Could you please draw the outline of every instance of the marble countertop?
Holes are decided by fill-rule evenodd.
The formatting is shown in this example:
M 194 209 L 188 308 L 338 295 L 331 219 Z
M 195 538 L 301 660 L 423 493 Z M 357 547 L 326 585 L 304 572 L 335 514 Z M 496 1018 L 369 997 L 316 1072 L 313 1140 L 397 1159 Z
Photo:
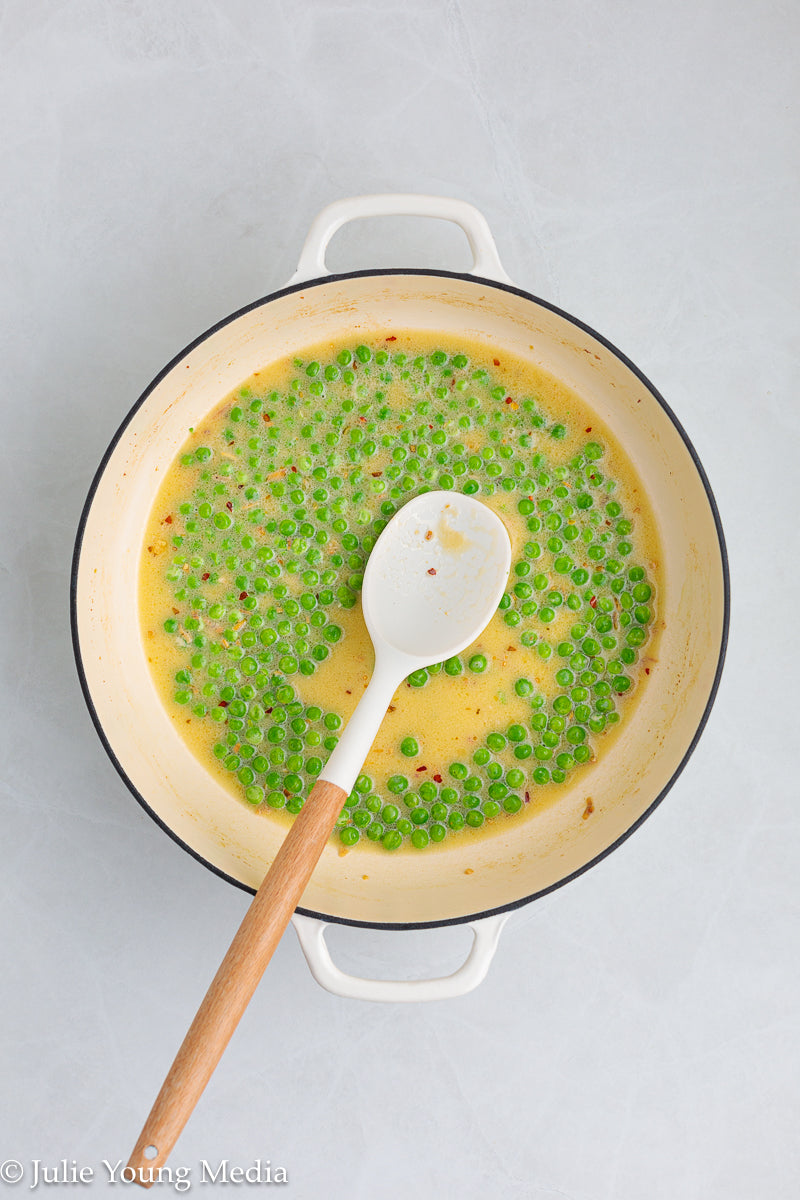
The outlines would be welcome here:
M 367 192 L 412 191 L 462 197 L 484 211 L 514 281 L 598 328 L 654 381 L 692 437 L 716 493 L 730 549 L 733 609 L 727 668 L 706 733 L 670 796 L 635 835 L 593 871 L 512 917 L 487 981 L 465 999 L 422 1006 L 380 1006 L 333 998 L 314 984 L 290 932 L 171 1159 L 201 1195 L 220 1195 L 201 1167 L 286 1168 L 289 1184 L 240 1185 L 309 1200 L 390 1200 L 401 1196 L 569 1200 L 794 1200 L 800 1186 L 800 1040 L 798 1034 L 799 791 L 796 779 L 798 416 L 798 8 L 784 4 L 545 2 L 296 3 L 7 0 L 0 18 L 2 488 L 3 856 L 0 1142 L 4 1189 L 19 1196 L 63 1159 L 94 1178 L 51 1185 L 51 1191 L 117 1191 L 105 1165 L 125 1161 L 175 1050 L 248 901 L 169 841 L 129 795 L 100 746 L 80 694 L 68 629 L 68 571 L 77 521 L 94 470 L 125 412 L 167 360 L 213 322 L 287 281 L 311 218 L 331 199 Z M 392 265 L 466 267 L 467 245 L 454 227 L 406 218 L 347 227 L 330 247 L 335 269 Z M 351 971 L 400 977 L 453 971 L 470 941 L 465 929 L 394 933 L 339 928 L 330 935 L 336 957 Z

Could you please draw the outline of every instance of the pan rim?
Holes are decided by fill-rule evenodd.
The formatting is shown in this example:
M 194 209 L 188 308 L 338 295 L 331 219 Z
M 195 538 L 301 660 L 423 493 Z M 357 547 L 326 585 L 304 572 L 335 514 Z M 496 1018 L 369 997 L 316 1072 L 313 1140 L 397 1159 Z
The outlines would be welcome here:
M 84 534 L 97 489 L 115 449 L 132 419 L 158 385 L 187 355 L 220 330 L 250 312 L 286 296 L 323 285 L 353 279 L 392 276 L 424 276 L 457 280 L 506 292 L 545 308 L 594 338 L 630 370 L 659 404 L 685 445 L 704 488 L 714 522 L 720 555 L 723 587 L 723 610 L 719 654 L 707 702 L 689 746 L 666 784 L 644 812 L 608 846 L 580 867 L 547 887 L 506 904 L 468 914 L 420 922 L 383 922 L 340 917 L 298 906 L 297 913 L 326 923 L 395 931 L 438 928 L 471 923 L 517 910 L 568 884 L 598 864 L 619 847 L 651 816 L 681 775 L 706 727 L 718 691 L 726 654 L 730 620 L 730 573 L 725 539 L 717 503 L 704 468 L 695 447 L 671 407 L 643 372 L 616 346 L 579 318 L 519 287 L 469 273 L 429 268 L 395 268 L 368 269 L 327 275 L 286 286 L 248 304 L 209 327 L 172 358 L 152 380 L 126 414 L 112 438 L 94 474 L 79 518 L 70 571 L 70 624 L 73 653 L 83 697 L 99 739 L 118 775 L 145 812 L 174 842 L 215 875 L 252 896 L 255 890 L 213 864 L 175 833 L 150 805 L 134 784 L 114 752 L 94 704 L 83 663 L 78 627 L 77 588 Z

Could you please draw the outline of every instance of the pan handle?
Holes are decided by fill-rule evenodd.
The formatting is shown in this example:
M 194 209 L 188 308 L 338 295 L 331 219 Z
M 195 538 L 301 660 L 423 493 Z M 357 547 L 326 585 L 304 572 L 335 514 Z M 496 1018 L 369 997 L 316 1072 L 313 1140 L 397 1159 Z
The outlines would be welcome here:
M 507 912 L 469 922 L 474 935 L 473 943 L 463 964 L 453 974 L 439 978 L 416 980 L 383 980 L 367 979 L 345 973 L 333 963 L 325 938 L 326 922 L 295 913 L 292 919 L 301 947 L 313 976 L 318 983 L 332 994 L 347 998 L 383 1002 L 412 1002 L 447 999 L 463 995 L 477 987 L 485 978 L 498 945 L 500 935 L 508 917 Z
M 313 221 L 301 253 L 297 271 L 289 281 L 289 285 L 307 281 L 329 274 L 325 261 L 326 250 L 333 235 L 345 224 L 356 219 L 378 216 L 408 215 L 438 218 L 451 221 L 460 226 L 468 240 L 473 257 L 473 263 L 470 274 L 504 283 L 512 282 L 502 266 L 489 225 L 481 212 L 469 203 L 456 199 L 438 196 L 410 194 L 375 194 L 342 199 L 334 202 L 323 209 Z

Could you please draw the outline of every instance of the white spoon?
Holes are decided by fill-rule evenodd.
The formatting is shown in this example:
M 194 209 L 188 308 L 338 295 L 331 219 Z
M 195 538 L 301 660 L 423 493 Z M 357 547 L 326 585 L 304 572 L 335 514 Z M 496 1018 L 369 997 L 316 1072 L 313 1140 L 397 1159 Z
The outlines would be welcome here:
M 149 1115 L 128 1164 L 144 1187 L 155 1181 L 235 1029 L 305 889 L 356 780 L 398 685 L 413 671 L 458 654 L 479 636 L 495 611 L 507 583 L 511 556 L 509 536 L 501 520 L 483 504 L 459 492 L 427 492 L 408 502 L 391 520 L 376 542 L 366 566 L 362 592 L 363 615 L 376 653 L 373 676 L 313 789 L 291 827 L 251 905 L 199 1009 Z

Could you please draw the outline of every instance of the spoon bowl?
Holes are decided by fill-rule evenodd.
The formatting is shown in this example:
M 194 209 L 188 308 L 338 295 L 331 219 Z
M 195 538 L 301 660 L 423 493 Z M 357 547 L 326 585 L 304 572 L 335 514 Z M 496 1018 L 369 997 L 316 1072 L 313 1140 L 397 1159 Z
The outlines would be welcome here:
M 366 566 L 362 595 L 363 615 L 378 656 L 380 642 L 413 660 L 416 667 L 456 655 L 473 641 L 487 623 L 502 596 L 510 568 L 511 546 L 504 524 L 492 510 L 472 497 L 447 491 L 435 491 L 416 496 L 395 515 L 380 536 Z

